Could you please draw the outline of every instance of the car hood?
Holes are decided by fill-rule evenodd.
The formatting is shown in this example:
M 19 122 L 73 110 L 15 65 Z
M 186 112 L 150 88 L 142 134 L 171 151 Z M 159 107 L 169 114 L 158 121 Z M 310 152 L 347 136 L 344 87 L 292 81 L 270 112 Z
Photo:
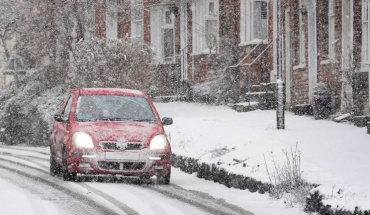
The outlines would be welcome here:
M 163 128 L 160 124 L 140 123 L 113 122 L 81 122 L 76 125 L 76 129 L 73 130 L 77 131 L 84 132 L 88 134 L 93 138 L 94 142 L 98 143 L 104 141 L 130 142 L 140 142 L 147 145 L 151 138 L 158 134 L 163 134 L 164 132 Z

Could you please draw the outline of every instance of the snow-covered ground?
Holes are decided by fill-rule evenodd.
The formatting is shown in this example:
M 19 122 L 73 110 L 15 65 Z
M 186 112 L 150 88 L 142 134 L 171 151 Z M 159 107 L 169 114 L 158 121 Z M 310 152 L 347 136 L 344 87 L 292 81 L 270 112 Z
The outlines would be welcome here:
M 48 174 L 48 157 L 49 147 L 1 146 L 0 151 L 0 200 L 2 207 L 1 214 L 25 214 L 29 215 L 50 214 L 91 214 L 84 210 L 85 206 L 75 198 L 82 198 L 91 199 L 100 205 L 106 206 L 119 214 L 127 214 L 123 211 L 131 210 L 130 214 L 156 215 L 175 214 L 216 214 L 194 206 L 192 202 L 202 202 L 207 201 L 211 204 L 231 204 L 243 210 L 241 214 L 269 215 L 273 214 L 292 215 L 304 215 L 300 208 L 290 208 L 285 206 L 283 200 L 275 200 L 266 195 L 226 187 L 216 183 L 197 178 L 195 174 L 191 175 L 181 172 L 178 168 L 173 168 L 172 172 L 171 185 L 166 186 L 148 185 L 139 185 L 128 182 L 119 183 L 79 182 L 66 182 L 60 177 L 53 177 Z M 191 198 L 191 202 L 184 203 L 175 196 L 182 193 L 187 198 Z M 29 175 L 28 177 L 21 176 L 9 170 L 13 168 Z M 167 190 L 169 194 L 163 194 L 157 190 Z M 73 190 L 76 194 L 68 195 L 69 190 Z M 61 192 L 59 186 L 65 188 L 65 193 Z M 96 211 L 94 214 L 103 214 Z M 215 199 L 213 202 L 208 199 Z
M 370 135 L 366 134 L 366 129 L 356 127 L 348 123 L 337 123 L 325 120 L 315 120 L 311 117 L 294 115 L 286 111 L 286 130 L 276 130 L 276 111 L 257 111 L 239 113 L 232 110 L 228 107 L 175 102 L 173 103 L 155 103 L 161 117 L 169 116 L 174 118 L 174 124 L 165 128 L 171 140 L 174 153 L 200 159 L 201 162 L 216 163 L 227 171 L 252 177 L 265 182 L 269 182 L 264 160 L 265 156 L 271 173 L 274 169 L 270 160 L 274 159 L 279 165 L 285 161 L 283 150 L 289 150 L 297 145 L 301 153 L 303 176 L 308 182 L 320 184 L 318 188 L 320 192 L 326 195 L 325 203 L 351 210 L 358 206 L 363 210 L 370 210 L 370 145 Z M 223 199 L 227 202 L 258 215 L 282 214 L 287 215 L 305 214 L 299 206 L 294 208 L 285 207 L 284 199 L 276 200 L 264 194 L 252 193 L 246 190 L 239 190 L 201 179 L 197 178 L 195 174 L 191 175 L 182 172 L 174 167 L 170 189 L 179 187 L 187 192 L 194 191 L 207 194 L 217 199 Z M 122 197 L 122 192 L 130 192 L 124 195 L 140 195 L 146 188 L 128 184 L 111 184 L 63 182 L 61 178 L 55 178 L 48 176 L 49 148 L 34 148 L 14 146 L 10 148 L 3 146 L 0 150 L 2 154 L 0 158 L 23 163 L 43 171 L 42 176 L 54 183 L 78 187 L 90 186 L 105 193 L 105 199 L 114 199 L 133 208 L 141 214 L 151 211 L 151 214 L 160 214 L 161 210 L 153 212 L 152 207 L 145 207 L 135 208 L 139 201 L 132 201 Z M 34 185 L 34 181 L 21 180 L 15 176 L 7 175 L 5 170 L 1 170 L 0 179 L 0 200 L 5 206 L 2 211 L 8 214 L 47 214 L 51 212 L 58 214 L 64 214 L 65 210 L 61 210 L 55 198 L 50 198 L 47 192 L 39 197 L 40 193 L 29 189 Z M 165 208 L 170 212 L 189 207 L 180 203 L 171 208 Z M 157 194 L 150 198 L 172 200 Z M 126 191 L 126 186 L 131 188 L 135 187 L 135 192 Z M 16 152 L 19 157 L 13 157 L 7 154 Z M 23 207 L 16 207 L 21 200 Z M 82 190 L 82 194 L 90 193 Z M 43 153 L 34 153 L 39 150 Z M 7 162 L 2 161 L 7 166 Z M 107 200 L 97 200 L 103 202 Z
M 264 182 L 270 182 L 266 169 L 264 158 L 266 158 L 269 170 L 273 170 L 272 160 L 274 159 L 278 165 L 283 164 L 285 160 L 283 150 L 289 151 L 297 146 L 301 153 L 301 167 L 304 179 L 311 183 L 321 184 L 318 188 L 320 192 L 326 195 L 324 202 L 336 207 L 352 210 L 357 206 L 364 210 L 370 210 L 370 137 L 365 128 L 360 128 L 348 123 L 337 123 L 325 120 L 316 120 L 308 116 L 296 116 L 290 112 L 286 112 L 286 130 L 276 130 L 276 111 L 263 111 L 259 110 L 243 113 L 238 113 L 225 106 L 214 106 L 199 104 L 173 102 L 175 103 L 155 103 L 161 117 L 173 117 L 174 124 L 165 128 L 169 136 L 175 154 L 196 158 L 202 162 L 211 163 L 216 163 L 230 172 L 249 176 Z

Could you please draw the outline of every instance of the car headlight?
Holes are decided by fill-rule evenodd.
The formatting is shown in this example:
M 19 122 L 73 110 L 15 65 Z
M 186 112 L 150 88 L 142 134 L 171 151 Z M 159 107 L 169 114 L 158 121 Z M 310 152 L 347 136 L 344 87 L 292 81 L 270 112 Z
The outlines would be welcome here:
M 92 139 L 88 134 L 81 132 L 77 132 L 73 135 L 72 140 L 72 144 L 77 147 L 84 148 L 94 148 L 94 145 Z
M 162 150 L 166 148 L 168 144 L 167 142 L 167 138 L 162 134 L 160 135 L 158 135 L 153 138 L 150 143 L 150 150 Z

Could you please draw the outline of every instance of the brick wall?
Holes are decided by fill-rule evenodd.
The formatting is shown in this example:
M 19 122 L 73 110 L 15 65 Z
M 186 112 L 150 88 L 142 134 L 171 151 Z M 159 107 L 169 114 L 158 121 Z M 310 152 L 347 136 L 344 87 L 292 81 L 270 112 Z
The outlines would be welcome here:
M 118 31 L 118 38 L 129 38 L 131 33 L 131 9 L 130 4 L 124 1 L 118 1 L 117 3 L 117 7 Z
M 99 38 L 105 38 L 106 36 L 106 10 L 105 1 L 103 0 L 97 0 L 96 3 L 95 11 L 96 29 L 96 36 Z

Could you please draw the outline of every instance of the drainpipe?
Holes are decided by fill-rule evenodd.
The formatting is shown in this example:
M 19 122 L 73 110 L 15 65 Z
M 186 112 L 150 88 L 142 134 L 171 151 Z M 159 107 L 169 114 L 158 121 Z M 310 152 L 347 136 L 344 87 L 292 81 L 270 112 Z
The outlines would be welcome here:
M 277 0 L 277 21 L 278 19 L 277 28 L 277 36 L 276 40 L 277 44 L 277 72 L 278 76 L 277 85 L 277 108 L 276 112 L 277 122 L 277 129 L 285 129 L 285 123 L 284 102 L 284 98 L 282 74 L 282 26 L 281 5 L 281 0 Z

